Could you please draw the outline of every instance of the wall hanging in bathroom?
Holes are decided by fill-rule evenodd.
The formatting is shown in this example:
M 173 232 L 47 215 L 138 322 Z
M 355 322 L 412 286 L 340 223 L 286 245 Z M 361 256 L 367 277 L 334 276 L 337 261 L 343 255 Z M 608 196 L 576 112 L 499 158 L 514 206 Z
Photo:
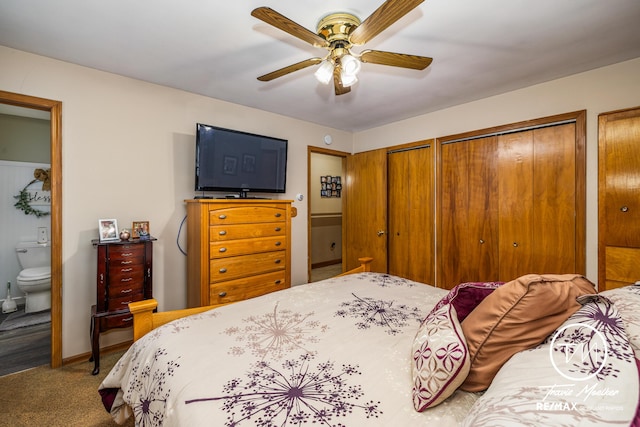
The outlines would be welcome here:
M 51 202 L 50 183 L 50 169 L 36 169 L 34 172 L 34 179 L 23 188 L 18 195 L 13 197 L 18 200 L 14 205 L 18 209 L 23 211 L 27 215 L 35 215 L 36 217 L 40 217 L 50 215 L 50 210 L 42 210 L 37 207 L 50 207 Z M 32 188 L 33 185 L 39 182 L 43 182 L 41 188 Z

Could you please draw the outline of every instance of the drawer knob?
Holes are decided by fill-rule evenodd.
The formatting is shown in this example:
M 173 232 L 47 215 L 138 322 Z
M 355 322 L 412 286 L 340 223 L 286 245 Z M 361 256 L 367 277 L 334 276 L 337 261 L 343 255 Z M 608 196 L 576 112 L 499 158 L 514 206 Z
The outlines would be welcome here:
M 623 212 L 628 212 L 629 209 L 628 206 L 623 206 L 619 209 Z
M 126 268 L 121 269 L 121 272 L 130 272 L 134 269 L 130 267 Z
M 277 218 L 279 218 L 283 215 L 280 213 L 276 213 L 275 216 Z
M 226 273 L 227 271 L 227 269 L 225 268 L 220 268 L 219 271 L 219 273 Z
M 128 282 L 133 280 L 133 278 L 129 277 L 125 278 L 123 278 L 122 277 L 121 282 Z
M 222 248 L 219 248 L 219 252 L 222 253 L 226 252 L 227 250 L 228 249 L 224 247 L 220 247 Z
M 278 240 L 275 244 L 275 246 L 281 246 L 282 243 L 279 241 Z
M 133 255 L 133 253 L 129 252 L 125 253 L 120 254 L 124 257 L 129 257 Z
M 221 292 L 217 295 L 220 297 L 224 297 L 228 294 L 224 291 L 222 292 Z
M 280 232 L 281 231 L 281 227 L 276 227 L 275 230 L 276 232 Z
M 134 290 L 130 288 L 131 289 L 125 289 L 121 290 L 121 294 L 125 294 L 130 293 Z
M 517 242 L 513 242 L 513 247 L 518 247 L 519 246 Z
M 281 260 L 280 259 L 276 259 L 275 262 L 275 264 L 280 264 L 281 262 Z
M 219 235 L 222 236 L 226 235 L 228 233 L 224 230 L 220 231 L 219 230 Z
M 479 242 L 480 244 L 484 244 L 486 242 L 482 239 L 480 239 Z
M 121 319 L 122 322 L 128 322 L 132 320 L 133 320 L 133 316 L 132 316 L 125 318 Z
M 121 261 L 121 265 L 126 265 L 131 264 L 134 262 L 130 260 L 126 260 L 128 261 Z
M 281 284 L 283 282 L 280 280 L 276 280 L 275 283 L 277 285 Z
M 219 217 L 219 219 L 225 219 L 228 217 L 224 214 L 220 214 Z

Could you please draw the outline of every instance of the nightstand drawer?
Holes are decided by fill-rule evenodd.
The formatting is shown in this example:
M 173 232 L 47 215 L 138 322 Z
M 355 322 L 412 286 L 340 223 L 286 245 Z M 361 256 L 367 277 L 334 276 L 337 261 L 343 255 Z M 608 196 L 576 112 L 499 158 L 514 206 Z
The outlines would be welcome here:
M 227 258 L 215 259 L 210 261 L 210 283 L 222 281 L 279 270 L 284 270 L 286 266 L 286 251 L 278 251 L 260 254 L 248 255 Z
M 284 236 L 278 236 L 276 237 L 272 237 L 238 240 L 230 241 L 214 242 L 210 243 L 210 257 L 212 259 L 257 253 L 261 253 L 286 249 L 286 241 Z
M 286 209 L 282 207 L 270 206 L 230 206 L 218 208 L 209 212 L 209 225 L 234 224 L 243 224 L 286 221 Z
M 120 328 L 131 327 L 133 323 L 133 315 L 129 312 L 117 315 L 111 315 L 100 317 L 97 319 L 99 323 L 100 330 L 107 330 L 115 328 Z
M 277 223 L 262 223 L 246 225 L 247 224 L 234 224 L 210 226 L 210 239 L 209 237 L 210 242 L 264 237 L 275 236 L 286 236 L 286 228 L 284 224 L 275 222 Z
M 290 286 L 286 281 L 284 269 L 276 272 L 253 276 L 214 284 L 210 286 L 210 304 L 218 304 L 232 302 L 254 297 L 286 288 Z

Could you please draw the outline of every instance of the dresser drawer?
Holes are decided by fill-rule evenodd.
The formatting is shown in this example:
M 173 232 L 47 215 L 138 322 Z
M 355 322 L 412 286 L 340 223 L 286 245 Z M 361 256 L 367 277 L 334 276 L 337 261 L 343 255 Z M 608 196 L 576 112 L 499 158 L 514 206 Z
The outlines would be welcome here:
M 97 319 L 100 325 L 99 328 L 104 331 L 115 328 L 120 328 L 131 327 L 133 324 L 133 315 L 129 312 L 123 314 L 102 316 Z
M 210 304 L 219 304 L 243 300 L 279 290 L 287 288 L 290 286 L 286 281 L 284 269 L 276 272 L 253 276 L 214 284 L 210 286 Z
M 144 256 L 145 246 L 141 244 L 126 244 L 122 245 L 112 245 L 109 249 L 109 257 L 110 261 L 114 261 L 127 260 L 137 258 L 143 258 Z
M 286 218 L 286 209 L 282 207 L 272 206 L 235 206 L 223 207 L 209 211 L 209 225 L 234 224 L 258 223 L 271 222 L 285 222 Z
M 122 296 L 108 298 L 108 311 L 112 311 L 128 309 L 128 304 L 132 302 L 139 301 L 144 299 L 144 295 L 142 289 L 138 289 L 126 294 Z
M 211 259 L 257 253 L 261 253 L 286 249 L 286 239 L 282 236 L 278 236 L 272 237 L 238 240 L 231 241 L 213 242 L 210 243 L 210 255 Z
M 234 224 L 210 226 L 209 230 L 209 240 L 213 242 L 216 241 L 221 241 L 243 239 L 276 236 L 285 236 L 286 228 L 284 224 L 275 222 L 277 223 L 240 224 Z
M 138 283 L 142 284 L 144 277 L 144 269 L 140 266 L 130 269 L 126 267 L 122 269 L 116 268 L 109 268 L 109 286 L 118 286 L 126 284 L 134 283 Z
M 286 266 L 286 251 L 277 251 L 259 254 L 245 255 L 233 257 L 216 259 L 210 261 L 210 283 L 222 281 L 279 270 L 284 270 Z

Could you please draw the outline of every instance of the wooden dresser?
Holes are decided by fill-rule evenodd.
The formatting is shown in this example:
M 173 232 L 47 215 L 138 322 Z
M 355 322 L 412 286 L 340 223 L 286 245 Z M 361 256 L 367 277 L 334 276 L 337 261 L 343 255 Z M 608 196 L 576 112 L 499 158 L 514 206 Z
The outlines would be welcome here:
M 128 303 L 152 298 L 152 245 L 155 238 L 151 238 L 147 240 L 139 240 L 106 242 L 92 241 L 97 250 L 97 295 L 96 304 L 91 309 L 91 325 L 92 355 L 90 360 L 94 361 L 93 375 L 99 374 L 99 338 L 101 333 L 112 329 L 131 327 L 133 319 L 128 307 Z
M 291 234 L 292 200 L 260 200 L 196 199 L 187 201 L 187 260 L 188 266 L 187 303 L 189 307 L 218 304 L 242 300 L 290 287 Z

